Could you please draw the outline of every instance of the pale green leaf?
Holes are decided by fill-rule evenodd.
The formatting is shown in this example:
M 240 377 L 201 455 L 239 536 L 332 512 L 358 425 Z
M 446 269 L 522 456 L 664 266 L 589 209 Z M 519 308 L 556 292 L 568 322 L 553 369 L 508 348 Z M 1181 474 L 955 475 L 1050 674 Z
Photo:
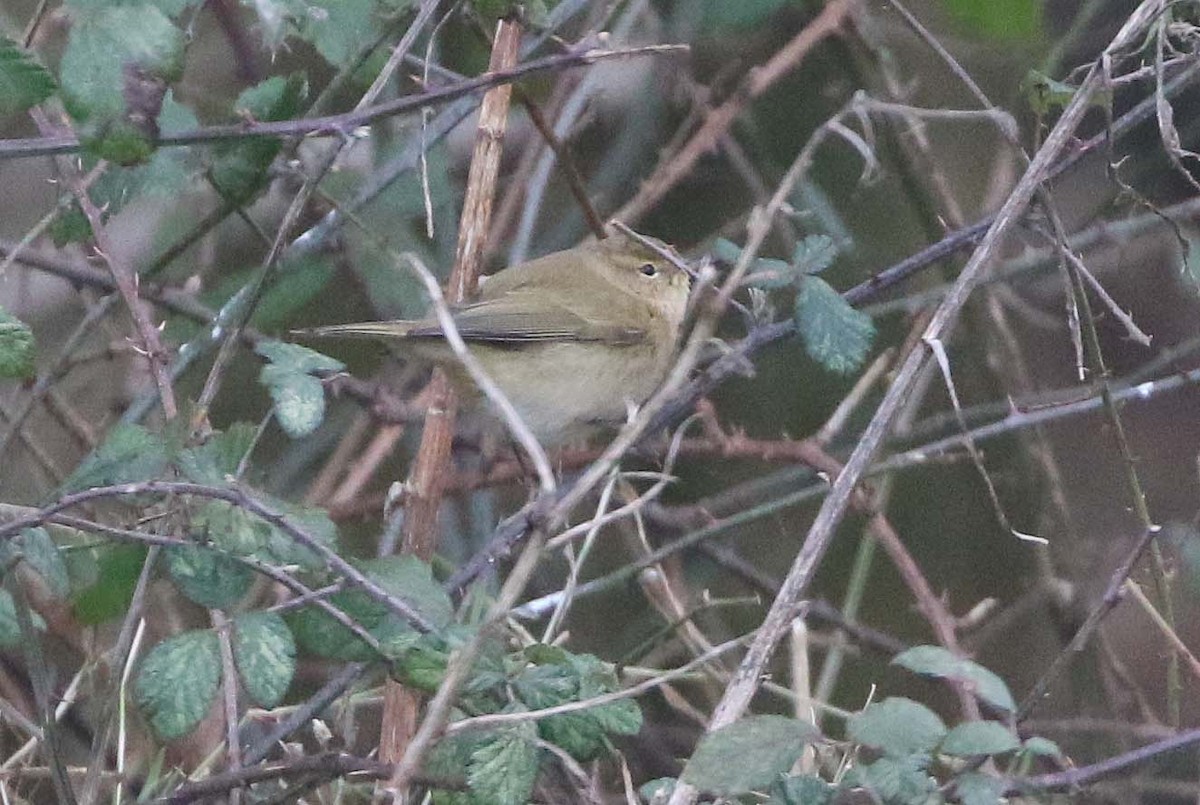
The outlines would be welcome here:
M 268 389 L 274 403 L 276 417 L 286 433 L 294 439 L 311 434 L 321 423 L 325 410 L 325 397 L 322 383 L 311 372 L 335 372 L 345 368 L 341 362 L 305 347 L 277 341 L 265 340 L 256 347 L 256 351 L 271 362 L 261 370 L 260 380 Z
M 70 590 L 70 581 L 67 568 L 60 550 L 45 528 L 35 527 L 22 530 L 17 536 L 6 540 L 0 540 L 0 569 L 12 566 L 19 558 L 30 568 L 37 572 L 54 595 L 61 597 L 66 595 Z
M 794 317 L 797 329 L 809 355 L 828 370 L 843 374 L 856 370 L 865 360 L 875 334 L 875 328 L 869 316 L 853 308 L 823 279 L 811 275 L 804 277 L 796 298 Z
M 881 702 L 873 704 L 850 718 L 847 725 L 849 735 L 854 741 L 880 750 L 889 755 L 899 757 L 931 752 L 938 744 L 946 733 L 946 727 L 940 718 L 930 709 L 914 701 L 905 698 L 891 697 Z
M 233 424 L 225 431 L 213 434 L 201 445 L 183 449 L 175 462 L 185 477 L 198 483 L 214 486 L 225 485 L 228 477 L 235 474 L 240 463 L 253 445 L 257 431 L 255 424 L 241 422 Z
M 291 631 L 280 615 L 274 613 L 257 612 L 239 616 L 234 620 L 233 651 L 239 675 L 250 698 L 262 707 L 270 708 L 280 704 L 292 681 L 296 667 L 296 648 Z
M 729 796 L 767 787 L 790 769 L 808 744 L 818 737 L 815 728 L 810 724 L 791 718 L 775 715 L 759 715 L 745 717 L 703 737 L 683 771 L 680 779 L 706 792 Z
M 964 685 L 979 699 L 993 708 L 1006 712 L 1015 712 L 1016 704 L 1007 686 L 995 673 L 972 661 L 958 657 L 940 646 L 916 646 L 896 656 L 891 662 L 920 675 L 950 680 Z
M 23 639 L 18 621 L 13 597 L 6 589 L 0 588 L 0 648 L 14 648 L 20 645 Z M 35 612 L 30 612 L 34 628 L 45 631 L 45 621 Z
M 164 439 L 139 425 L 121 424 L 112 429 L 103 443 L 77 467 L 64 483 L 64 491 L 69 492 L 100 486 L 131 483 L 153 479 L 160 476 L 166 468 L 169 458 L 169 450 Z
M 1020 740 L 1007 728 L 998 722 L 985 720 L 967 722 L 957 725 L 949 731 L 939 747 L 939 751 L 946 754 L 962 757 L 971 757 L 1001 754 L 1012 751 L 1020 747 Z
M 998 805 L 1003 801 L 1002 796 L 1007 786 L 1005 781 L 997 777 L 979 772 L 965 772 L 955 780 L 954 791 L 962 805 Z
M 182 633 L 160 643 L 151 650 L 143 662 L 137 676 L 134 689 L 136 699 L 158 734 L 168 740 L 181 737 L 191 731 L 207 713 L 217 692 L 220 675 L 219 646 L 217 636 L 210 630 L 196 630 Z
M 472 752 L 467 771 L 467 777 L 474 805 L 526 805 L 529 801 L 538 772 L 539 762 L 539 751 L 535 743 L 537 732 L 532 722 L 497 731 L 488 737 L 486 741 Z

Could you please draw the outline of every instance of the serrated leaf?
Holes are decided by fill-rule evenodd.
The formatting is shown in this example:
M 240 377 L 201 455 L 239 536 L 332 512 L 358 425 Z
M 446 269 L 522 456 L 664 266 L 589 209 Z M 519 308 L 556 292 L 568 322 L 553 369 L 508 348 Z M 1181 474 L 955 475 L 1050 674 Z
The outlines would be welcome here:
M 61 61 L 60 73 L 64 102 L 68 110 L 81 124 L 81 135 L 89 149 L 95 154 L 122 164 L 130 164 L 148 157 L 152 151 L 161 95 L 155 100 L 152 84 L 176 80 L 182 70 L 183 34 L 158 8 L 148 2 L 101 6 L 78 11 L 74 16 L 69 43 Z
M 772 798 L 768 801 L 767 805 L 825 805 L 832 802 L 838 789 L 815 775 L 799 775 L 786 778 L 777 783 L 774 789 Z
M 240 463 L 253 445 L 257 431 L 256 426 L 250 423 L 240 422 L 232 425 L 224 431 L 212 435 L 204 444 L 184 449 L 178 456 L 176 463 L 181 473 L 189 479 L 198 483 L 214 486 L 221 486 L 227 484 L 227 477 L 235 474 Z
M 817 274 L 827 269 L 834 261 L 838 253 L 838 249 L 831 237 L 821 234 L 806 236 L 794 249 L 791 264 L 797 270 L 805 274 Z
M 27 379 L 36 375 L 35 361 L 36 355 L 34 338 L 31 330 L 27 325 L 0 308 L 0 379 Z
M 745 284 L 765 290 L 774 290 L 792 287 L 801 276 L 801 272 L 785 261 L 771 258 L 755 258 L 744 280 Z
M 193 530 L 197 537 L 210 542 L 219 550 L 237 556 L 250 556 L 264 549 L 272 537 L 271 527 L 240 507 L 221 500 L 209 500 L 200 505 L 192 517 Z
M 265 542 L 258 552 L 262 559 L 282 565 L 295 565 L 311 570 L 319 570 L 325 567 L 325 560 L 317 553 L 298 542 L 284 530 L 264 521 L 255 518 L 257 524 L 265 528 Z M 303 531 L 318 544 L 336 551 L 338 543 L 337 528 L 324 510 L 304 506 L 286 501 L 274 499 L 259 492 L 261 501 L 286 517 L 291 524 Z
M 1002 797 L 1007 787 L 1006 782 L 1000 778 L 978 772 L 964 772 L 955 781 L 954 791 L 962 805 L 997 805 L 1003 801 Z
M 77 467 L 64 483 L 63 488 L 66 493 L 99 486 L 133 483 L 152 479 L 160 476 L 166 468 L 169 458 L 169 449 L 164 439 L 139 425 L 129 424 L 119 424 L 111 430 L 103 443 Z
M 66 595 L 70 590 L 70 581 L 66 565 L 58 547 L 44 527 L 26 528 L 15 537 L 0 542 L 0 568 L 8 568 L 19 558 L 39 575 L 53 594 L 60 597 Z
M 984 703 L 998 710 L 1008 713 L 1016 711 L 1016 704 L 1008 688 L 1000 677 L 988 669 L 972 661 L 958 657 L 940 646 L 916 646 L 896 656 L 892 663 L 924 676 L 952 680 L 965 686 Z
M 855 769 L 858 782 L 873 792 L 880 800 L 897 805 L 929 805 L 937 789 L 937 783 L 925 770 L 921 757 L 883 757 L 867 765 Z
M 257 612 L 238 616 L 234 621 L 232 646 L 239 677 L 250 698 L 262 707 L 273 708 L 282 701 L 294 676 L 296 665 L 296 647 L 291 631 L 280 615 L 267 612 Z
M 468 782 L 474 805 L 524 805 L 529 801 L 538 772 L 539 751 L 535 743 L 537 732 L 531 722 L 498 731 L 472 752 L 467 771 Z
M 274 138 L 251 138 L 236 142 L 219 144 L 213 148 L 213 160 L 209 173 L 213 186 L 230 204 L 247 205 L 268 185 L 268 169 L 282 146 L 282 142 Z M 242 92 L 236 102 L 233 110 L 236 117 L 261 121 L 274 121 L 286 119 L 300 113 L 303 101 L 307 94 L 307 82 L 302 74 L 296 73 L 289 76 L 274 76 Z
M 1008 729 L 998 722 L 985 720 L 967 722 L 957 725 L 949 731 L 939 747 L 939 752 L 960 757 L 971 757 L 1001 754 L 1020 748 L 1020 740 Z
M 680 779 L 702 790 L 725 796 L 732 796 L 769 786 L 789 770 L 804 750 L 818 736 L 815 728 L 810 724 L 788 717 L 773 715 L 747 716 L 703 737 L 684 769 Z
M 40 103 L 54 93 L 57 87 L 50 73 L 35 61 L 14 42 L 6 37 L 0 37 L 0 116 L 6 116 L 24 111 Z
M 169 546 L 166 552 L 168 572 L 178 588 L 187 598 L 204 607 L 218 609 L 227 609 L 240 600 L 245 594 L 253 581 L 254 573 L 249 567 L 207 547 L 199 546 Z
M 869 705 L 865 710 L 852 716 L 848 722 L 848 733 L 854 741 L 880 750 L 889 755 L 899 757 L 932 752 L 946 733 L 946 727 L 940 718 L 927 707 L 909 699 L 898 697 L 890 697 L 881 702 Z
M 273 400 L 277 419 L 286 433 L 293 438 L 300 438 L 310 434 L 318 427 L 324 416 L 325 406 L 324 388 L 320 381 L 309 373 L 339 371 L 345 367 L 341 362 L 302 346 L 276 341 L 265 340 L 256 346 L 256 351 L 271 362 L 260 372 L 260 380 L 267 388 Z
M 329 600 L 378 640 L 387 656 L 401 657 L 415 669 L 427 650 L 435 650 L 429 669 L 422 667 L 413 672 L 436 674 L 439 680 L 444 667 L 444 658 L 437 660 L 438 653 L 433 645 L 418 641 L 419 635 L 400 617 L 362 591 L 353 589 L 330 596 Z M 446 593 L 433 579 L 429 567 L 412 555 L 396 555 L 359 563 L 359 569 L 383 589 L 405 601 L 439 628 L 447 626 L 453 617 L 453 608 Z M 373 659 L 376 655 L 364 641 L 325 612 L 313 606 L 288 616 L 300 646 L 319 655 L 339 659 L 362 660 Z M 418 646 L 422 647 L 418 654 L 411 654 Z
M 217 636 L 209 630 L 195 630 L 182 633 L 161 642 L 148 653 L 139 670 L 134 687 L 135 696 L 158 735 L 168 740 L 181 737 L 191 731 L 207 713 L 217 692 L 220 675 L 219 646 Z
M 804 278 L 796 298 L 794 316 L 797 329 L 809 355 L 828 370 L 843 374 L 856 370 L 863 362 L 874 338 L 875 328 L 869 316 L 851 307 L 829 284 L 819 277 L 809 275 Z
M 0 648 L 13 648 L 22 644 L 23 639 L 16 613 L 15 602 L 12 596 L 6 589 L 0 588 Z M 30 614 L 35 630 L 44 631 L 46 627 L 44 620 L 35 612 L 31 610 Z

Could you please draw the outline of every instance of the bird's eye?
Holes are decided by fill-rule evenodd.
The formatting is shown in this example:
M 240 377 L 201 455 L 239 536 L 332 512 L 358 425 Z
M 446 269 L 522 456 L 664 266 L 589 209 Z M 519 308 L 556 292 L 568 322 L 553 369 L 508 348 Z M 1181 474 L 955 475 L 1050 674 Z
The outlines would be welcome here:
M 657 276 L 658 272 L 658 267 L 651 263 L 644 263 L 639 270 L 644 276 L 651 277 Z

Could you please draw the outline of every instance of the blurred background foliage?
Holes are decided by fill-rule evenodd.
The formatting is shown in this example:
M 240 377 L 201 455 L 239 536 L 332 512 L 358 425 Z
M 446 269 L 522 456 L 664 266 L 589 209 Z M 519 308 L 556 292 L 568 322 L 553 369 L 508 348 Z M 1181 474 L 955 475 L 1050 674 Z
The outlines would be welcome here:
M 1122 460 L 1104 415 L 1093 410 L 987 440 L 986 468 L 1014 528 L 1050 539 L 1046 548 L 1016 539 L 1001 527 L 981 476 L 960 450 L 889 475 L 887 514 L 932 586 L 958 616 L 964 645 L 1022 696 L 1099 597 L 1118 558 L 1139 533 Z M 141 140 L 113 135 L 124 99 L 109 99 L 124 51 L 151 52 L 169 90 L 157 123 L 164 135 L 239 120 L 280 120 L 350 109 L 383 66 L 388 46 L 413 19 L 409 0 L 280 0 L 136 3 L 7 1 L 0 10 L 4 34 L 16 41 L 37 14 L 31 52 L 59 81 L 79 135 L 95 138 L 80 167 L 137 153 Z M 520 84 L 551 121 L 580 97 L 563 139 L 599 213 L 617 212 L 712 108 L 736 96 L 743 81 L 809 24 L 821 5 L 809 0 L 637 0 L 587 3 L 556 32 L 569 43 L 597 30 L 614 31 L 608 44 L 686 43 L 690 52 L 540 74 Z M 474 129 L 470 106 L 454 103 L 342 134 L 354 140 L 319 186 L 292 236 L 370 192 L 354 219 L 316 251 L 287 256 L 249 322 L 268 337 L 313 324 L 420 315 L 427 306 L 417 280 L 396 268 L 379 243 L 449 270 Z M 728 132 L 668 194 L 630 224 L 699 260 L 723 237 L 742 244 L 749 211 L 768 197 L 811 133 L 860 90 L 873 98 L 923 108 L 974 109 L 974 99 L 888 3 L 860 2 L 848 23 L 742 110 Z M 873 169 L 842 139 L 824 144 L 762 255 L 786 259 L 804 236 L 827 235 L 839 253 L 822 278 L 842 290 L 995 210 L 1024 167 L 995 124 L 975 118 L 929 121 L 927 151 L 898 117 L 872 118 Z M 152 151 L 140 165 L 110 167 L 92 189 L 123 260 L 143 271 L 145 285 L 219 310 L 256 277 L 287 203 L 323 152 L 325 142 L 234 141 Z M 1160 360 L 1145 381 L 1198 365 L 1194 211 L 1165 227 L 1154 211 L 1193 197 L 1195 179 L 1171 165 L 1151 119 L 1106 153 L 1090 156 L 1052 184 L 1057 211 L 1072 232 L 1135 219 L 1140 228 L 1096 236 L 1083 258 L 1114 299 L 1154 339 L 1149 347 L 1135 343 L 1106 311 L 1097 322 L 1109 368 L 1118 380 Z M 0 487 L 4 504 L 43 504 L 123 416 L 154 395 L 118 305 L 76 346 L 67 339 L 106 294 L 18 262 L 5 270 L 0 305 L 33 331 L 40 377 L 56 371 L 16 433 L 10 424 L 28 403 L 33 381 L 0 387 Z M 411 426 L 359 483 L 317 481 L 336 447 L 351 437 L 361 456 L 381 428 L 360 401 L 330 396 L 321 426 L 295 440 L 272 421 L 260 356 L 241 349 L 210 411 L 212 427 L 264 423 L 244 479 L 272 496 L 329 508 L 347 554 L 373 556 L 388 527 L 380 503 L 388 484 L 405 476 L 420 439 Z M 1000 273 L 1024 260 L 1035 267 L 987 288 L 969 305 L 948 347 L 959 397 L 976 422 L 1079 393 L 1056 261 L 1029 258 L 1045 242 L 1026 231 L 1009 242 Z M 1137 4 L 1118 0 L 913 0 L 910 8 L 998 106 L 1015 115 L 1022 145 L 1035 150 L 1047 125 L 1029 104 L 1030 70 L 1071 84 Z M 1177 715 L 1165 705 L 1168 646 L 1137 607 L 1125 605 L 1107 621 L 1099 641 L 1036 714 L 1078 763 L 1113 753 L 1128 736 L 1071 729 L 1068 718 L 1195 726 L 1200 712 L 1189 694 Z M 1200 394 L 1189 387 L 1121 409 L 1154 522 L 1176 524 L 1168 550 L 1176 623 L 1185 644 L 1200 641 L 1196 536 Z M 753 376 L 728 381 L 712 398 L 721 427 L 765 440 L 809 437 L 830 417 L 858 378 L 826 370 L 795 340 L 774 344 L 755 358 Z M 525 110 L 513 106 L 487 269 L 570 246 L 586 235 L 584 218 Z M 0 159 L 0 242 L 6 254 L 32 231 L 34 253 L 99 269 L 84 216 L 66 200 L 50 157 Z M 821 480 L 806 467 L 711 453 L 685 456 L 664 501 L 668 509 L 700 503 L 719 518 L 762 507 Z M 571 649 L 615 660 L 659 632 L 664 622 L 634 584 L 576 604 L 567 623 Z M 384 98 L 484 70 L 490 49 L 486 24 L 443 3 L 448 13 L 412 52 L 434 64 L 405 63 Z M 74 552 L 72 616 L 108 639 L 141 568 L 138 549 Z M 791 563 L 819 502 L 818 495 L 741 524 L 722 537 L 738 559 L 776 583 Z M 524 502 L 524 488 L 502 485 L 448 496 L 441 515 L 440 556 L 453 565 L 478 550 L 499 519 Z M 962 255 L 941 261 L 865 308 L 878 330 L 867 364 L 901 341 L 961 265 Z M 857 620 L 907 643 L 930 642 L 928 626 L 885 556 L 871 563 Z M 657 699 L 644 704 L 647 724 L 633 745 L 638 782 L 677 772 L 698 728 Z M 843 666 L 830 703 L 855 710 L 876 686 L 953 705 L 887 667 L 887 658 L 857 648 Z M 766 594 L 706 554 L 684 553 L 668 564 L 696 601 Z M 931 372 L 894 447 L 912 449 L 958 432 L 941 379 Z M 199 357 L 175 381 L 180 400 L 196 399 L 213 360 L 208 324 L 159 308 L 171 350 L 190 344 Z M 423 378 L 377 348 L 337 344 L 327 347 L 352 375 L 411 392 Z M 846 521 L 811 594 L 840 606 L 865 535 L 863 517 Z M 745 604 L 706 608 L 695 619 L 714 644 L 758 626 L 763 609 Z M 602 542 L 583 575 L 593 578 L 631 561 L 639 537 L 626 525 Z M 160 638 L 199 618 L 162 584 L 150 592 L 160 611 L 150 627 Z M 847 454 L 881 393 L 875 385 L 829 445 L 834 455 Z M 1185 149 L 1197 143 L 1196 92 L 1174 99 L 1175 122 Z M 1114 117 L 1147 96 L 1153 83 L 1141 80 L 1114 90 Z M 552 559 L 534 582 L 531 597 L 561 588 L 564 565 Z M 319 685 L 329 667 L 302 661 L 293 698 Z M 0 120 L 5 138 L 38 136 L 27 114 Z M 4 689 L 23 688 L 20 653 L 4 656 Z M 74 640 L 62 639 L 52 659 L 65 675 L 77 658 Z M 1180 51 L 1195 41 L 1185 23 L 1194 3 L 1176 4 Z M 662 665 L 685 655 L 677 641 L 667 641 L 653 656 Z M 1081 138 L 1104 130 L 1104 109 L 1090 111 Z M 1132 802 L 1154 786 L 1143 779 L 1114 793 Z M 681 532 L 653 523 L 648 538 L 657 546 Z M 482 460 L 468 448 L 455 461 L 464 473 Z M 165 264 L 158 258 L 183 238 L 191 243 Z M 732 316 L 721 334 L 736 340 L 744 327 Z M 820 634 L 812 654 L 820 659 L 833 634 Z M 933 180 L 939 176 L 954 199 L 952 210 Z M 77 722 L 85 733 L 94 709 L 83 708 Z

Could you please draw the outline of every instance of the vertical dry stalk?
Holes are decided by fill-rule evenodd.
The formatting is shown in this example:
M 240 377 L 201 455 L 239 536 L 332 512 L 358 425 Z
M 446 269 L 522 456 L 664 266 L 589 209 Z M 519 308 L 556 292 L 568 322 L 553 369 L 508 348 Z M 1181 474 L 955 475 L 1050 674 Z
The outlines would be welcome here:
M 483 98 L 462 214 L 455 262 L 449 281 L 448 302 L 460 304 L 474 293 L 487 239 L 512 90 L 509 84 L 490 89 Z M 449 459 L 457 402 L 444 374 L 435 370 L 421 444 L 408 480 L 402 551 L 430 560 L 437 546 L 437 520 Z M 415 731 L 419 703 L 417 693 L 390 680 L 386 684 L 378 759 L 391 764 L 399 761 Z M 506 70 L 516 64 L 523 27 L 518 21 L 505 19 L 498 22 L 488 71 Z

